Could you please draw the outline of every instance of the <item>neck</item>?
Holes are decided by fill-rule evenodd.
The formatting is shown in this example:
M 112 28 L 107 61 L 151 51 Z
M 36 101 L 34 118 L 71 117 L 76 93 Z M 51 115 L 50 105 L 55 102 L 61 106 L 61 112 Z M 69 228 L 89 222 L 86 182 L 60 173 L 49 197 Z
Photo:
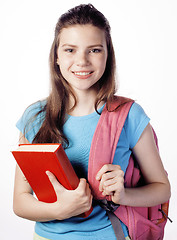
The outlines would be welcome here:
M 73 116 L 81 116 L 88 115 L 94 112 L 95 110 L 95 104 L 97 93 L 97 91 L 94 91 L 84 92 L 83 91 L 79 93 L 77 92 L 76 98 L 77 102 L 75 108 L 71 110 L 68 113 Z M 74 104 L 74 100 L 70 98 L 70 109 L 71 109 Z M 99 108 L 105 103 L 101 102 L 98 107 Z

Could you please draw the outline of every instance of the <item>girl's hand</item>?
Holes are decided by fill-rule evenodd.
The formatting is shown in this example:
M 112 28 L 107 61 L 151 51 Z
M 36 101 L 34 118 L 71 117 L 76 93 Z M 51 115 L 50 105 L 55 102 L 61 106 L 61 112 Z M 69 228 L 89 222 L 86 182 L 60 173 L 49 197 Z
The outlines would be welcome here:
M 119 204 L 123 201 L 120 201 L 123 199 L 125 194 L 124 181 L 124 173 L 119 165 L 107 164 L 100 169 L 96 176 L 96 180 L 100 181 L 99 189 L 102 193 L 104 196 L 109 195 L 111 195 L 111 198 L 114 203 Z
M 46 173 L 48 176 L 50 181 L 53 186 L 57 196 L 57 201 L 52 204 L 56 207 L 55 209 L 56 219 L 60 220 L 65 219 L 82 214 L 90 209 L 92 204 L 92 198 L 91 191 L 89 187 L 89 185 L 84 178 L 80 179 L 80 182 L 78 186 L 75 190 L 68 190 L 61 185 L 57 180 L 56 178 L 51 172 L 47 171 Z

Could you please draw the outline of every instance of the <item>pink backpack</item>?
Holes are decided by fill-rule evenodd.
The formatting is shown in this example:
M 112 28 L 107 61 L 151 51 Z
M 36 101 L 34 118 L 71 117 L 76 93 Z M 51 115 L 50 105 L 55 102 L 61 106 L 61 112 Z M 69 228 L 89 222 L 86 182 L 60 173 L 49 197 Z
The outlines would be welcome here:
M 110 107 L 108 112 L 105 106 L 102 113 L 93 138 L 90 153 L 88 171 L 88 180 L 90 184 L 94 197 L 99 200 L 103 200 L 104 198 L 98 189 L 99 189 L 99 183 L 95 179 L 96 174 L 104 164 L 112 163 L 113 161 L 115 150 L 125 121 L 129 111 L 134 101 L 130 99 L 128 99 L 121 97 L 115 97 L 115 101 L 113 101 Z M 136 240 L 159 240 L 163 239 L 164 233 L 164 228 L 167 221 L 169 201 L 165 203 L 157 206 L 151 207 L 134 207 L 124 206 L 120 205 L 114 212 L 114 213 L 128 228 L 131 239 Z M 125 176 L 125 187 L 135 187 L 143 184 L 143 178 L 132 153 L 129 160 L 129 164 Z M 154 131 L 154 137 L 157 145 L 157 138 Z M 109 204 L 110 197 L 106 197 Z

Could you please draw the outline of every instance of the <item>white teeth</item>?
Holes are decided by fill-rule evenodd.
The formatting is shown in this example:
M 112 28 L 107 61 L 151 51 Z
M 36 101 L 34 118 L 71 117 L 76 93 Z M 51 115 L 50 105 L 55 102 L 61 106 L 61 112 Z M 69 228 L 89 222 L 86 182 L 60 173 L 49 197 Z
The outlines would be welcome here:
M 91 74 L 91 72 L 74 72 L 75 75 L 85 76 Z

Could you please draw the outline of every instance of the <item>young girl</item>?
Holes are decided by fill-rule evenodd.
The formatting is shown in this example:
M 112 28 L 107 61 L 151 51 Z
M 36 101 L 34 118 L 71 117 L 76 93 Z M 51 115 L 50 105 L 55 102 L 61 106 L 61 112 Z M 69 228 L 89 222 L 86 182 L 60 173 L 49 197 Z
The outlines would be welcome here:
M 89 153 L 93 135 L 104 106 L 112 101 L 115 93 L 115 60 L 109 24 L 105 16 L 89 4 L 77 6 L 61 16 L 56 26 L 55 35 L 50 54 L 51 88 L 50 94 L 46 100 L 38 102 L 28 107 L 17 125 L 20 131 L 20 143 L 62 143 L 69 158 L 80 180 L 77 190 L 71 191 L 67 190 L 59 183 L 51 172 L 46 172 L 56 192 L 57 198 L 56 203 L 46 203 L 38 201 L 32 194 L 32 190 L 18 166 L 16 168 L 14 195 L 14 212 L 19 216 L 36 222 L 34 239 L 69 240 L 105 240 L 112 240 L 116 239 L 111 223 L 104 209 L 93 199 L 91 191 L 87 182 L 88 165 Z M 116 150 L 113 164 L 104 165 L 97 174 L 94 180 L 100 182 L 99 189 L 103 195 L 111 195 L 112 201 L 116 204 L 132 206 L 152 206 L 167 201 L 170 196 L 170 186 L 154 142 L 149 120 L 144 111 L 138 104 L 134 103 L 131 108 L 124 125 Z M 124 189 L 124 174 L 128 165 L 128 161 L 132 150 L 135 154 L 147 183 L 144 187 L 133 189 Z M 78 217 L 78 215 L 90 209 L 93 205 L 93 210 L 89 217 L 85 218 Z M 126 239 L 130 239 L 127 227 L 121 222 L 122 228 Z

